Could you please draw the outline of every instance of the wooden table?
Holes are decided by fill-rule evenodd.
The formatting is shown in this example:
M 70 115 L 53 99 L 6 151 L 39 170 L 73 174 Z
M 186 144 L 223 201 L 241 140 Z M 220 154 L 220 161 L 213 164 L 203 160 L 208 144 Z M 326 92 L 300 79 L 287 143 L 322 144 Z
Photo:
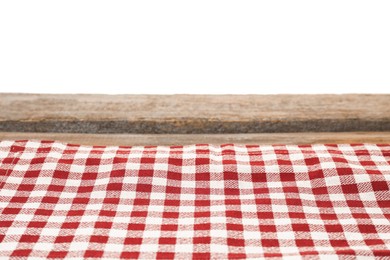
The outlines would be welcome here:
M 181 145 L 199 143 L 281 144 L 342 143 L 390 143 L 390 95 L 79 95 L 17 94 L 0 94 L 0 139 L 42 139 L 89 145 Z

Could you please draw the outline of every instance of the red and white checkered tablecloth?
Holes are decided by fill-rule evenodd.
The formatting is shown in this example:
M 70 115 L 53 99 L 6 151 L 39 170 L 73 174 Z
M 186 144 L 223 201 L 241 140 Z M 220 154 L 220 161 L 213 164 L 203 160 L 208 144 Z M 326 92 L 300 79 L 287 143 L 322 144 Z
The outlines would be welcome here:
M 359 144 L 353 145 L 245 145 L 210 145 L 125 147 L 121 146 L 81 146 L 49 141 L 5 141 L 0 141 L 0 257 L 5 258 L 82 258 L 171 259 L 283 258 L 334 259 L 379 258 L 390 259 L 390 145 Z

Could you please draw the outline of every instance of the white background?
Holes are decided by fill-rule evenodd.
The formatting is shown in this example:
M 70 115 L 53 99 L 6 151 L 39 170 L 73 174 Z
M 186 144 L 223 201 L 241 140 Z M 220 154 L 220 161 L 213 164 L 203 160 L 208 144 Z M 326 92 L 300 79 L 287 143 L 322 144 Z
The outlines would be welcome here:
M 264 1 L 256 0 L 196 0 L 192 1 L 178 0 L 141 1 L 122 0 L 72 0 L 60 1 L 52 0 L 0 1 L 0 92 L 83 93 L 240 93 L 390 93 L 390 1 L 332 0 L 321 1 L 311 0 Z

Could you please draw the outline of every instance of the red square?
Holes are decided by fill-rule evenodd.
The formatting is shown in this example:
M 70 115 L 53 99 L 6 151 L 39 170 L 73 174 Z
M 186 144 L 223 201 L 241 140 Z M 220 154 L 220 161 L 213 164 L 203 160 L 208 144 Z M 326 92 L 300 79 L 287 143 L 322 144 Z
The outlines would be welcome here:
M 193 239 L 193 243 L 196 244 L 210 244 L 211 242 L 211 238 L 209 237 L 194 237 Z
M 141 231 L 145 230 L 145 224 L 130 223 L 128 226 L 128 230 L 141 230 Z
M 195 200 L 195 206 L 198 207 L 205 207 L 210 206 L 210 200 Z
M 167 186 L 166 189 L 166 193 L 175 194 L 180 194 L 181 190 L 181 187 Z
M 361 233 L 377 233 L 377 231 L 374 225 L 359 225 L 358 227 Z
M 228 223 L 226 224 L 227 230 L 238 231 L 243 231 L 243 225 L 241 224 L 236 224 Z
M 345 240 L 330 240 L 330 244 L 334 247 L 348 247 L 349 245 L 347 241 Z
M 292 227 L 295 232 L 309 232 L 310 230 L 310 228 L 308 224 L 292 224 Z
M 208 165 L 210 164 L 210 160 L 207 156 L 206 158 L 196 158 L 195 160 L 195 164 L 198 165 Z
M 170 180 L 176 180 L 180 181 L 182 176 L 183 175 L 179 172 L 168 171 L 167 178 Z
M 225 190 L 224 190 L 226 195 L 239 195 L 240 193 L 239 189 L 233 188 L 225 188 Z
M 124 244 L 127 245 L 140 245 L 142 242 L 142 238 L 137 238 L 129 237 L 125 239 Z
M 262 239 L 262 243 L 263 247 L 279 247 L 279 243 L 277 239 Z
M 120 258 L 125 259 L 138 259 L 139 257 L 140 252 L 122 252 Z
M 164 231 L 177 231 L 178 227 L 178 225 L 174 224 L 162 224 L 161 226 L 161 230 Z
M 68 252 L 66 251 L 51 251 L 48 256 L 48 258 L 65 258 Z
M 274 216 L 273 212 L 257 212 L 257 215 L 259 219 L 273 219 L 274 217 Z
M 176 238 L 174 237 L 160 237 L 159 240 L 159 244 L 172 244 L 172 245 L 176 244 Z
M 14 250 L 11 256 L 14 257 L 28 257 L 30 254 L 32 250 L 30 249 L 18 249 Z
M 97 243 L 105 243 L 103 244 L 107 243 L 108 240 L 108 236 L 92 235 L 90 239 L 90 242 Z
M 95 228 L 99 228 L 110 229 L 112 225 L 112 222 L 102 221 L 96 221 L 95 226 Z
M 194 226 L 194 229 L 195 231 L 200 230 L 210 230 L 211 226 L 211 224 L 209 223 L 203 223 L 199 224 L 195 224 Z
M 270 232 L 275 233 L 276 231 L 276 226 L 274 225 L 259 225 L 259 228 L 261 232 Z
M 359 187 L 355 184 L 348 184 L 346 185 L 342 185 L 343 192 L 347 194 L 355 194 L 359 193 L 358 188 Z
M 228 246 L 243 247 L 245 246 L 245 242 L 244 239 L 238 239 L 232 238 L 228 238 L 227 241 Z
M 299 247 L 313 247 L 314 245 L 313 241 L 309 239 L 296 239 L 295 242 L 296 240 L 296 245 Z
M 227 210 L 226 213 L 226 217 L 236 218 L 240 218 L 241 220 L 242 216 L 242 212 L 241 211 Z
M 38 241 L 39 240 L 39 236 L 37 235 L 22 235 L 20 239 L 20 242 L 29 243 L 34 243 Z
M 158 252 L 156 256 L 156 259 L 174 259 L 174 253 L 170 252 Z
M 73 241 L 74 237 L 75 236 L 59 236 L 57 237 L 56 238 L 55 243 L 69 243 Z
M 86 258 L 101 258 L 103 255 L 104 251 L 100 250 L 86 250 L 84 256 Z
M 138 192 L 151 192 L 152 188 L 152 185 L 150 184 L 141 184 L 141 183 L 137 185 L 136 190 Z
M 389 189 L 389 188 L 386 181 L 374 181 L 373 183 L 372 181 L 372 186 L 374 191 L 388 191 Z
M 325 225 L 325 228 L 327 232 L 343 232 L 343 229 L 341 225 L 333 224 L 335 225 Z
M 179 212 L 170 212 L 164 211 L 163 214 L 163 218 L 171 218 L 178 219 L 179 217 Z

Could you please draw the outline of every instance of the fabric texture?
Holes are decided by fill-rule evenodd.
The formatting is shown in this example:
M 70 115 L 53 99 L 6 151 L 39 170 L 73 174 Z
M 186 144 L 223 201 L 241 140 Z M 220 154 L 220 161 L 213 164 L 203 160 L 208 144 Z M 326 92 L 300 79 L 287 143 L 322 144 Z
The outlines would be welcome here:
M 20 140 L 16 141 L 0 141 L 0 257 L 73 258 L 179 259 L 290 258 L 325 259 L 390 258 L 390 145 L 359 144 L 325 145 L 215 145 L 202 144 L 185 146 L 133 146 L 82 146 L 49 141 Z

